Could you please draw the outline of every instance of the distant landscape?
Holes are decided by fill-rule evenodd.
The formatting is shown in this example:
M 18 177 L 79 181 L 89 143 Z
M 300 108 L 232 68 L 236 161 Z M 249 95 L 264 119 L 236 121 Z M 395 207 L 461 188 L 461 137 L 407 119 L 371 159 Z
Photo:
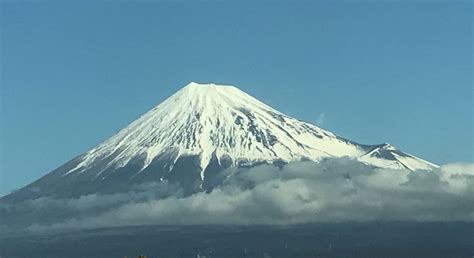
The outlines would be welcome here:
M 259 226 L 160 226 L 115 228 L 66 233 L 51 236 L 43 235 L 22 237 L 2 238 L 0 242 L 0 256 L 9 258 L 28 257 L 60 258 L 64 257 L 79 258 L 87 257 L 94 258 L 135 258 L 142 254 L 149 258 L 170 257 L 310 257 L 412 257 L 441 258 L 450 257 L 454 258 L 471 257 L 474 246 L 472 239 L 474 223 L 406 223 L 401 222 L 381 223 L 373 223 L 330 223 L 279 227 Z

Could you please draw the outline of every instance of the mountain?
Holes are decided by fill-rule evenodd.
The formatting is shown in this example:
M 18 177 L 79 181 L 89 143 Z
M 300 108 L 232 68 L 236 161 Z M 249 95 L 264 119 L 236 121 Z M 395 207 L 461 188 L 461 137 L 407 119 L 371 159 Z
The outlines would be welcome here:
M 365 145 L 356 143 L 313 125 L 288 116 L 270 107 L 235 87 L 211 84 L 200 84 L 192 82 L 146 113 L 116 134 L 85 153 L 75 158 L 33 183 L 6 197 L 16 199 L 25 199 L 43 196 L 53 196 L 68 197 L 97 192 L 112 193 L 136 184 L 166 180 L 177 183 L 190 192 L 202 190 L 210 190 L 223 179 L 219 173 L 227 168 L 235 168 L 270 163 L 280 166 L 292 161 L 309 160 L 317 162 L 324 158 L 347 156 L 369 165 L 384 168 L 417 170 L 415 169 L 431 169 L 438 166 L 398 150 L 389 144 Z

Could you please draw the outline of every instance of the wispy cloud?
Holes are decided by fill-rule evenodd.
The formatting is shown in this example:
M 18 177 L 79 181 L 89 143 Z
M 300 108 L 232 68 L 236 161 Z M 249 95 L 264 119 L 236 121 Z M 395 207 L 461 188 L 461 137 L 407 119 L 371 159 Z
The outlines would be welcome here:
M 326 117 L 325 113 L 321 113 L 321 115 L 320 113 L 316 121 L 316 124 L 320 126 L 323 125 L 326 118 Z

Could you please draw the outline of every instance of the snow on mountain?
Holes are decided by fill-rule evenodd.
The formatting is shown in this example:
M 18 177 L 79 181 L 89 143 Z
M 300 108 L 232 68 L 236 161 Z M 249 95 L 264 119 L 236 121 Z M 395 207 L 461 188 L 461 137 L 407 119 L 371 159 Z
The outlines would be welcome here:
M 359 161 L 379 167 L 386 168 L 402 169 L 417 170 L 430 170 L 439 166 L 409 154 L 400 151 L 391 145 L 386 143 L 375 148 L 361 156 L 357 157 Z
M 124 166 L 135 157 L 142 155 L 145 159 L 139 172 L 146 168 L 156 157 L 172 150 L 175 154 L 172 159 L 177 160 L 180 156 L 199 155 L 200 175 L 204 180 L 204 172 L 214 152 L 219 163 L 223 157 L 231 160 L 233 166 L 262 162 L 282 161 L 287 162 L 305 159 L 317 161 L 325 157 L 338 157 L 347 156 L 359 158 L 361 161 L 381 167 L 417 169 L 426 169 L 435 165 L 398 151 L 390 145 L 385 145 L 367 152 L 370 147 L 353 143 L 315 126 L 287 116 L 261 102 L 235 87 L 211 84 L 199 84 L 192 82 L 183 88 L 106 141 L 86 153 L 80 163 L 65 174 L 78 173 L 118 151 L 118 155 L 108 162 L 102 171 L 111 166 L 116 168 Z
M 313 125 L 288 116 L 270 107 L 235 87 L 211 84 L 200 84 L 192 82 L 143 115 L 113 136 L 31 185 L 41 186 L 47 184 L 49 189 L 57 188 L 56 184 L 74 185 L 78 182 L 102 181 L 96 188 L 104 189 L 107 180 L 112 189 L 116 183 L 138 178 L 147 179 L 159 177 L 160 180 L 176 177 L 193 177 L 192 173 L 197 173 L 200 180 L 204 181 L 217 170 L 231 167 L 250 166 L 263 163 L 287 163 L 292 161 L 307 160 L 318 161 L 327 157 L 339 157 L 348 156 L 370 165 L 384 168 L 429 169 L 436 167 L 436 165 L 400 151 L 388 144 L 370 145 L 357 144 Z

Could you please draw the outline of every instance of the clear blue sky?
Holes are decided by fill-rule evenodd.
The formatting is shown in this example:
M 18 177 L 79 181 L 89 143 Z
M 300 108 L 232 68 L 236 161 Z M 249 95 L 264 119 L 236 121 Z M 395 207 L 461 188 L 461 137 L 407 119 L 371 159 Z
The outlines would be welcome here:
M 203 2 L 194 4 L 180 3 L 123 2 L 103 1 L 99 3 L 20 1 L 1 1 L 1 156 L 0 195 L 24 186 L 105 139 L 190 81 L 232 84 L 291 116 L 315 123 L 319 120 L 322 127 L 360 143 L 376 143 L 389 142 L 403 150 L 439 164 L 461 161 L 473 163 L 473 10 L 471 1 L 422 2 L 396 1 L 340 2 L 336 3 L 322 2 L 292 4 Z

